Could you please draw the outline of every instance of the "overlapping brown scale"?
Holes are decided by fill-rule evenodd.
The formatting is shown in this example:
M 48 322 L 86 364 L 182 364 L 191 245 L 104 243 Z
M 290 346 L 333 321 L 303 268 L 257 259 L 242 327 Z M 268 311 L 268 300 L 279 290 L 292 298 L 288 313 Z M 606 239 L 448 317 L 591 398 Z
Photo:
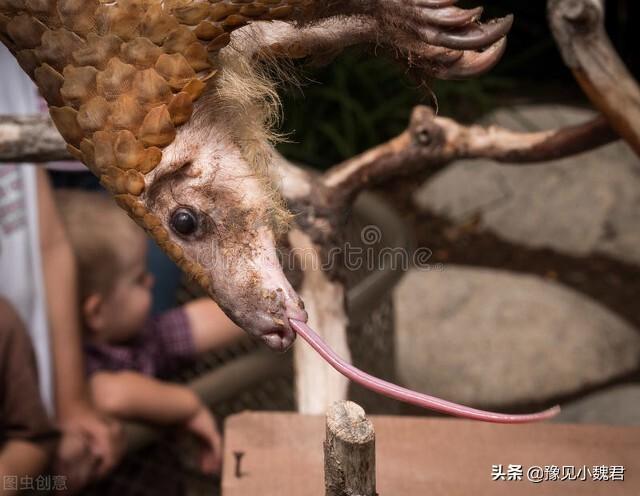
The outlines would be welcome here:
M 187 272 L 206 287 L 210 282 L 202 267 L 185 259 L 181 247 L 171 241 L 160 219 L 149 213 L 141 199 L 146 187 L 145 176 L 161 162 L 163 149 L 175 139 L 177 127 L 187 122 L 192 115 L 194 102 L 204 93 L 207 81 L 215 76 L 216 54 L 230 42 L 230 33 L 254 19 L 273 19 L 286 17 L 303 3 L 298 0 L 163 0 L 0 0 L 0 39 L 14 51 L 22 67 L 33 77 L 50 106 L 52 117 L 73 156 L 82 159 L 127 212 L 156 239 L 162 248 Z
M 49 29 L 56 29 L 62 26 L 62 22 L 57 9 L 57 2 L 50 0 L 26 0 L 24 4 L 27 11 L 36 18 L 43 22 Z
M 212 21 L 222 21 L 228 17 L 232 15 L 237 13 L 241 7 L 230 3 L 223 2 L 219 2 L 212 5 L 209 11 L 209 19 Z
M 8 16 L 0 11 L 0 35 L 1 37 L 3 33 L 7 33 L 8 27 L 11 22 L 12 19 Z
M 201 40 L 206 41 L 210 41 L 225 33 L 223 28 L 207 20 L 204 20 L 197 25 L 193 33 Z
M 98 70 L 93 67 L 88 66 L 82 67 L 76 67 L 69 65 L 64 68 L 63 75 L 64 83 L 59 91 L 63 99 L 68 103 L 78 108 L 83 102 L 87 101 L 95 95 L 97 90 L 96 82 Z
M 89 33 L 86 38 L 86 44 L 72 53 L 74 64 L 80 66 L 91 66 L 101 70 L 105 69 L 108 62 L 116 55 L 120 52 L 123 40 L 115 35 L 109 34 L 102 36 L 93 33 Z
M 24 71 L 33 79 L 35 71 L 40 63 L 38 59 L 33 50 L 26 49 L 24 50 L 20 50 L 15 53 L 16 58 Z
M 186 84 L 182 91 L 188 93 L 192 100 L 193 101 L 197 100 L 202 94 L 206 88 L 206 84 L 201 80 L 197 79 L 193 79 L 193 80 Z
M 20 14 L 12 19 L 6 26 L 6 31 L 9 36 L 16 45 L 26 49 L 35 48 L 40 45 L 42 36 L 47 30 L 46 26 L 37 19 L 30 15 L 26 14 Z
M 172 121 L 175 126 L 178 126 L 187 122 L 192 114 L 193 108 L 193 103 L 190 95 L 185 92 L 180 92 L 172 97 L 171 101 L 168 106 L 168 110 Z
M 113 190 L 131 189 L 130 194 L 139 194 L 142 188 L 129 176 L 116 174 L 116 170 L 139 170 L 144 174 L 152 170 L 161 159 L 161 149 L 172 142 L 176 134 L 176 127 L 188 121 L 193 111 L 193 103 L 204 91 L 206 80 L 214 75 L 215 53 L 230 42 L 230 32 L 253 20 L 286 17 L 299 2 L 294 0 L 232 1 L 186 0 L 119 0 L 115 2 L 104 0 L 0 0 L 1 26 L 19 50 L 20 62 L 33 76 L 52 109 L 54 121 L 77 155 L 81 155 L 94 171 L 107 171 L 105 181 Z
M 12 14 L 20 11 L 25 9 L 25 4 L 24 0 L 0 0 L 0 12 L 12 13 Z
M 129 194 L 135 196 L 140 196 L 145 188 L 144 176 L 138 171 L 131 169 L 124 171 L 116 167 L 108 167 L 101 170 L 101 184 L 113 194 Z
M 116 133 L 114 143 L 113 141 L 114 154 L 116 162 L 116 166 L 121 169 L 134 169 L 141 162 L 144 155 L 145 149 L 144 145 L 138 140 L 134 134 L 127 130 L 123 130 Z
M 112 111 L 110 103 L 102 96 L 96 96 L 80 106 L 78 113 L 78 122 L 81 128 L 89 135 L 93 132 L 108 129 L 110 115 Z
M 97 92 L 109 101 L 114 100 L 119 97 L 122 93 L 129 91 L 132 85 L 134 79 L 138 72 L 134 66 L 123 62 L 117 57 L 113 57 L 109 61 L 104 71 L 98 73 L 96 80 Z
M 115 101 L 111 103 L 111 115 L 110 122 L 115 129 L 128 129 L 135 133 L 143 122 L 146 112 L 133 95 L 126 93 L 118 97 Z
M 141 160 L 137 166 L 137 170 L 143 174 L 146 174 L 152 171 L 160 162 L 162 158 L 162 152 L 160 148 L 152 146 L 145 149 L 145 152 Z
M 168 82 L 154 69 L 146 69 L 141 71 L 136 71 L 133 77 L 132 88 L 132 95 L 137 99 L 139 103 L 149 108 L 169 101 L 172 95 L 172 92 Z
M 98 0 L 57 0 L 57 11 L 63 25 L 68 29 L 82 36 L 84 36 L 96 29 L 96 19 L 94 15 L 99 4 Z
M 50 106 L 50 113 L 53 121 L 60 133 L 67 142 L 77 148 L 84 137 L 84 132 L 78 123 L 77 117 L 78 113 L 76 110 L 70 107 L 58 107 Z
M 101 35 L 114 34 L 123 40 L 128 41 L 139 35 L 139 27 L 144 13 L 141 2 L 136 2 L 129 0 L 120 0 L 113 5 L 103 4 L 98 7 L 95 12 L 95 20 L 97 33 Z
M 186 5 L 178 5 L 170 7 L 172 13 L 180 23 L 191 26 L 195 26 L 209 16 L 210 6 L 207 1 L 200 1 L 198 2 L 191 1 L 187 2 L 180 2 Z
M 209 55 L 207 50 L 200 42 L 194 42 L 187 46 L 183 54 L 187 61 L 196 73 L 197 72 L 206 71 L 212 69 L 212 64 L 209 59 Z
M 166 80 L 171 88 L 175 90 L 180 90 L 191 80 L 196 77 L 196 73 L 182 54 L 175 53 L 170 55 L 166 54 L 161 55 L 158 59 L 155 66 L 156 71 Z
M 110 168 L 115 167 L 116 161 L 113 144 L 114 144 L 114 133 L 100 130 L 93 133 L 91 140 L 94 146 L 94 156 L 95 166 L 101 175 L 107 172 Z
M 126 62 L 140 68 L 146 68 L 153 67 L 159 57 L 163 54 L 163 50 L 148 39 L 143 37 L 137 37 L 133 40 L 123 44 L 120 50 L 122 59 Z
M 60 106 L 64 105 L 60 90 L 64 83 L 64 79 L 62 75 L 48 64 L 44 63 L 35 69 L 34 74 L 34 80 L 38 87 L 42 95 L 47 101 L 49 105 Z
M 161 5 L 157 4 L 149 7 L 143 17 L 139 27 L 139 35 L 148 39 L 157 45 L 161 45 L 166 38 L 168 34 L 179 26 L 178 20 L 163 9 Z
M 41 63 L 47 63 L 60 72 L 68 65 L 73 64 L 73 53 L 86 46 L 86 43 L 81 37 L 65 28 L 45 31 L 42 36 L 40 46 L 35 49 L 35 53 Z
M 172 143 L 175 138 L 176 130 L 169 113 L 167 105 L 164 105 L 154 108 L 146 115 L 139 132 L 139 137 L 146 145 L 150 146 L 165 147 Z
M 192 30 L 185 26 L 178 26 L 177 28 L 170 32 L 164 41 L 162 47 L 165 52 L 170 54 L 175 53 L 180 53 L 186 50 L 188 46 L 197 41 L 197 37 L 192 31 Z
M 95 150 L 93 142 L 86 138 L 84 138 L 80 144 L 80 150 L 82 154 L 82 158 L 78 160 L 83 160 L 92 173 L 98 177 L 100 177 L 100 171 L 96 165 L 95 158 Z

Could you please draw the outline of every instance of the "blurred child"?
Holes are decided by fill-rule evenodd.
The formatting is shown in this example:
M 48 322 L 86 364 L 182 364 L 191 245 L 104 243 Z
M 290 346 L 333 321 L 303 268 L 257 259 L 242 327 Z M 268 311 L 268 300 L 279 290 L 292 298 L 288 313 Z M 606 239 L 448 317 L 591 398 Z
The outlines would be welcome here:
M 212 415 L 195 393 L 183 386 L 163 381 L 184 362 L 193 359 L 197 354 L 229 344 L 245 334 L 209 299 L 199 299 L 150 319 L 152 277 L 146 270 L 146 235 L 107 195 L 73 190 L 58 191 L 58 204 L 77 258 L 79 273 L 80 310 L 85 342 L 86 360 L 93 400 L 98 409 L 117 418 L 144 421 L 157 424 L 182 426 L 203 441 L 202 470 L 209 472 L 219 471 L 221 463 L 221 440 Z
M 35 359 L 31 343 L 21 320 L 11 305 L 0 297 L 0 495 L 9 494 L 23 488 L 23 481 L 28 480 L 32 481 L 47 468 L 57 440 L 58 434 L 50 422 L 40 397 Z

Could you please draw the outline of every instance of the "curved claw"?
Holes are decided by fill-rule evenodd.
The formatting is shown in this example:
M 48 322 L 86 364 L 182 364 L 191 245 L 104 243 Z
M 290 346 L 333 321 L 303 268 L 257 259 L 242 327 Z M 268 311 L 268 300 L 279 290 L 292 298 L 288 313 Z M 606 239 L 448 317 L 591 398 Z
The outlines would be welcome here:
M 463 51 L 449 49 L 447 48 L 421 43 L 408 44 L 404 47 L 409 55 L 412 62 L 418 66 L 428 67 L 430 71 L 434 71 L 434 64 L 436 67 L 434 75 L 439 77 L 439 67 L 446 71 L 450 67 L 454 66 L 464 55 Z
M 421 34 L 423 34 L 428 42 L 432 44 L 454 49 L 467 50 L 478 50 L 494 44 L 508 33 L 512 26 L 514 17 L 510 15 L 503 18 L 484 24 L 474 24 L 468 25 L 459 30 L 444 31 L 440 30 L 433 26 L 425 26 L 420 29 Z
M 420 17 L 427 23 L 441 27 L 460 27 L 470 24 L 479 20 L 483 12 L 483 7 L 479 7 L 472 9 L 463 9 L 456 7 L 452 7 L 434 8 L 428 7 L 420 10 Z
M 439 69 L 432 70 L 435 76 L 441 79 L 461 79 L 480 75 L 486 73 L 496 65 L 503 55 L 506 49 L 507 43 L 506 37 L 504 37 L 489 48 L 483 52 L 467 51 L 452 64 L 447 67 Z

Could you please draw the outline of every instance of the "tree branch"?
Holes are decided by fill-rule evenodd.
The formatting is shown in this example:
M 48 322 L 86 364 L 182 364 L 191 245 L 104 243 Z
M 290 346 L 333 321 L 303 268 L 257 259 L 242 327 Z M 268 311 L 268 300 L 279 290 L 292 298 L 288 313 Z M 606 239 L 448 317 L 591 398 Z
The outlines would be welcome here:
M 46 162 L 72 159 L 68 152 L 64 141 L 48 116 L 44 115 L 34 115 L 32 116 L 0 116 L 0 162 Z
M 429 167 L 440 167 L 456 160 L 467 158 L 485 158 L 500 162 L 524 164 L 558 159 L 593 149 L 618 139 L 604 118 L 600 117 L 583 124 L 550 131 L 530 133 L 520 133 L 497 127 L 464 126 L 451 119 L 435 116 L 431 108 L 419 106 L 414 109 L 408 129 L 395 138 L 333 168 L 319 178 L 275 155 L 274 178 L 282 187 L 283 195 L 291 204 L 312 206 L 316 216 L 322 212 L 339 210 L 359 192 L 395 176 L 411 174 Z M 0 116 L 0 162 L 42 162 L 71 159 L 65 144 L 48 117 L 38 115 L 25 117 Z
M 640 156 L 640 88 L 617 54 L 606 33 L 604 25 L 604 7 L 601 0 L 549 0 L 548 9 L 551 28 L 566 64 L 570 67 L 579 83 L 596 108 L 600 110 L 609 120 L 612 126 L 630 145 Z
M 342 204 L 349 201 L 359 192 L 392 177 L 414 173 L 429 167 L 440 167 L 459 159 L 482 158 L 513 164 L 525 164 L 554 160 L 590 150 L 619 139 L 602 116 L 583 124 L 549 131 L 530 133 L 515 132 L 499 127 L 464 126 L 451 119 L 435 116 L 431 108 L 419 106 L 414 109 L 409 128 L 397 137 L 364 153 L 338 165 L 326 172 L 321 181 L 328 190 L 331 204 Z

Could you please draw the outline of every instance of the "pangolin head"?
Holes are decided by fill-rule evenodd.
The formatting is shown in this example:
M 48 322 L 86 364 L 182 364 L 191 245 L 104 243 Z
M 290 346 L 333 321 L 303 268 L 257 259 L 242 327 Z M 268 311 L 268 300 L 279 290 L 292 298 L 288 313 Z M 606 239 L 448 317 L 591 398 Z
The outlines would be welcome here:
M 243 65 L 233 68 L 233 55 L 223 56 L 233 31 L 253 21 L 305 19 L 306 14 L 330 3 L 311 0 L 0 0 L 0 37 L 34 81 L 48 104 L 52 119 L 68 145 L 69 153 L 87 165 L 120 204 L 183 270 L 205 288 L 235 322 L 277 350 L 288 349 L 294 338 L 288 319 L 307 320 L 301 301 L 288 283 L 275 255 L 276 236 L 286 214 L 267 174 L 256 173 L 263 154 L 260 147 L 246 144 L 262 140 L 251 135 L 251 120 L 265 120 L 260 104 L 242 84 Z M 452 0 L 427 0 L 426 5 L 441 6 L 447 21 Z M 258 90 L 258 96 L 270 93 Z M 228 87 L 234 80 L 237 88 Z
M 309 2 L 296 0 L 236 1 L 152 0 L 0 0 L 0 38 L 14 54 L 24 70 L 32 77 L 49 106 L 51 116 L 73 156 L 87 165 L 120 205 L 186 273 L 198 282 L 243 329 L 264 339 L 269 346 L 279 350 L 289 348 L 294 335 L 288 324 L 288 317 L 307 319 L 302 304 L 282 273 L 275 251 L 277 225 L 281 227 L 284 209 L 264 174 L 256 174 L 254 160 L 233 139 L 237 130 L 229 116 L 232 109 L 201 111 L 198 119 L 198 100 L 205 100 L 207 87 L 213 95 L 221 72 L 220 50 L 229 45 L 231 32 L 253 20 L 272 20 L 301 15 Z M 222 133 L 213 133 L 209 125 L 226 130 Z

